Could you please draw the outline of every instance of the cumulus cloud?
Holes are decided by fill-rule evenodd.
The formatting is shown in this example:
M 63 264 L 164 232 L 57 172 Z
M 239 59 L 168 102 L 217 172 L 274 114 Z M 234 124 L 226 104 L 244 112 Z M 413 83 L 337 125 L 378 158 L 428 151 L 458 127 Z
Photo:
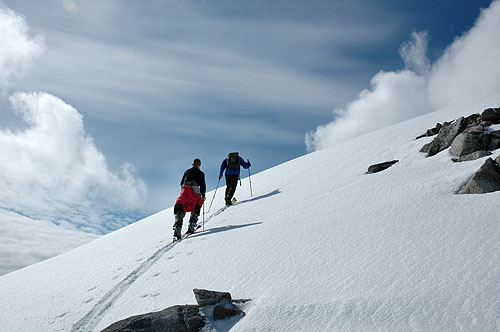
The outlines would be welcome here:
M 19 92 L 10 96 L 9 100 L 16 115 L 24 121 L 25 125 L 17 129 L 0 129 L 0 258 L 0 274 L 5 273 L 63 252 L 89 241 L 100 235 L 124 226 L 138 219 L 147 195 L 147 188 L 144 182 L 135 175 L 135 167 L 126 162 L 116 171 L 110 170 L 103 154 L 96 146 L 92 137 L 86 134 L 82 115 L 74 108 L 55 96 L 42 92 L 23 93 Z M 29 37 L 27 24 L 23 17 L 0 5 L 0 92 L 6 92 L 16 77 L 24 73 L 44 49 L 43 36 Z M 77 8 L 73 1 L 62 1 L 69 12 L 74 12 Z
M 318 150 L 332 145 L 344 140 L 444 107 L 476 103 L 482 99 L 500 95 L 500 68 L 497 63 L 500 58 L 500 44 L 496 41 L 500 40 L 500 1 L 496 0 L 488 9 L 484 9 L 473 28 L 451 44 L 440 58 L 432 65 L 427 57 L 427 32 L 412 33 L 411 40 L 401 45 L 400 54 L 405 63 L 405 70 L 390 72 L 379 72 L 371 79 L 371 89 L 362 91 L 356 100 L 348 104 L 346 108 L 334 110 L 334 120 L 330 123 L 319 126 L 313 131 L 306 134 L 305 141 L 308 151 Z
M 21 210 L 43 211 L 47 212 L 64 210 L 74 205 L 87 206 L 99 210 L 132 210 L 142 207 L 146 194 L 146 185 L 134 176 L 134 169 L 132 165 L 125 163 L 116 174 L 109 170 L 104 156 L 95 145 L 92 137 L 85 134 L 82 115 L 75 109 L 58 98 L 49 94 L 41 93 L 17 93 L 9 98 L 15 112 L 28 124 L 28 128 L 20 131 L 0 130 L 0 149 L 3 161 L 0 165 L 0 203 L 3 207 L 14 206 Z
M 9 98 L 14 112 L 26 122 L 27 128 L 20 130 L 0 130 L 0 154 L 2 158 L 0 165 L 0 255 L 0 273 L 5 273 L 63 252 L 96 238 L 97 236 L 122 227 L 136 220 L 133 216 L 135 209 L 140 209 L 146 200 L 147 188 L 143 181 L 135 176 L 133 166 L 126 162 L 116 173 L 110 170 L 102 153 L 96 146 L 91 136 L 86 135 L 82 116 L 77 110 L 60 99 L 47 93 L 16 93 Z
M 335 111 L 338 117 L 334 122 L 320 126 L 313 132 L 306 134 L 306 144 L 309 151 L 324 148 L 334 143 L 395 123 L 417 116 L 428 109 L 427 98 L 425 87 L 425 79 L 409 70 L 405 70 L 398 72 L 380 72 L 372 78 L 371 83 L 372 89 L 363 91 L 359 94 L 359 98 L 348 105 L 346 109 L 339 109 Z
M 493 94 L 498 94 L 500 90 L 500 68 L 499 64 L 500 54 L 500 1 L 494 1 L 489 8 L 482 11 L 475 25 L 463 36 L 449 46 L 442 57 L 434 64 L 428 86 L 431 100 L 436 107 L 474 103 Z
M 26 71 L 33 63 L 35 59 L 43 53 L 44 47 L 44 38 L 41 34 L 31 38 L 28 33 L 28 26 L 24 18 L 18 15 L 9 9 L 0 5 L 0 91 L 4 90 L 10 86 L 12 80 Z

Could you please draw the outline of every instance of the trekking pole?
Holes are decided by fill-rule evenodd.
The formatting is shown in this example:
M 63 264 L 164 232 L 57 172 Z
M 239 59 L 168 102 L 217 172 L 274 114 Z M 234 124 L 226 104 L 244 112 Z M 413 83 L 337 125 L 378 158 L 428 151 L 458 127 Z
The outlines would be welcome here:
M 207 213 L 209 213 L 213 202 L 216 195 L 217 190 L 220 182 L 220 178 L 218 181 L 218 182 L 215 192 L 210 205 L 208 210 Z
M 205 215 L 205 210 L 204 206 L 205 206 L 203 203 L 203 210 L 202 225 L 202 230 L 204 233 L 204 229 Z
M 251 178 L 250 174 L 250 170 L 248 167 L 249 179 L 250 189 L 251 193 L 251 197 L 253 197 L 252 188 Z

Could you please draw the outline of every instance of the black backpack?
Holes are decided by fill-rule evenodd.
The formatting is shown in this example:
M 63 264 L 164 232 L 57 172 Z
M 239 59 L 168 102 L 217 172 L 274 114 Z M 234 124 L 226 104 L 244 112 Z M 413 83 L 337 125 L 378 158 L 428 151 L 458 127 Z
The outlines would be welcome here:
M 236 169 L 240 167 L 240 158 L 238 152 L 232 152 L 228 154 L 227 161 L 227 168 L 232 168 Z

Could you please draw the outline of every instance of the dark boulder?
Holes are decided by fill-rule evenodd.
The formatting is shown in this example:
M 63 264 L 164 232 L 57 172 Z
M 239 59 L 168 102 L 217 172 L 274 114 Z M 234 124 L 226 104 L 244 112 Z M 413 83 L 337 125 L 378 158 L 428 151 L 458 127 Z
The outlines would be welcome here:
M 453 141 L 459 134 L 463 132 L 467 125 L 467 122 L 464 117 L 460 117 L 460 118 L 456 120 L 451 124 L 447 126 L 443 126 L 440 130 L 436 138 L 432 141 L 428 151 L 428 156 L 432 156 L 450 147 Z
M 244 316 L 245 314 L 244 312 L 237 307 L 233 305 L 229 306 L 230 305 L 218 305 L 214 308 L 213 313 L 213 319 L 216 320 L 222 320 L 235 316 Z
M 199 332 L 205 325 L 205 319 L 200 313 L 199 307 L 196 305 L 179 305 L 170 307 L 161 311 L 130 317 L 115 323 L 100 332 L 121 332 L 125 331 L 130 332 L 150 332 L 157 331 L 180 332 Z
M 438 122 L 434 128 L 427 129 L 426 133 L 425 133 L 415 138 L 417 139 L 421 138 L 426 137 L 437 135 L 439 131 L 439 130 L 444 126 L 439 123 Z
M 486 145 L 486 149 L 489 150 L 495 150 L 500 148 L 500 131 L 495 131 L 485 134 L 485 140 L 484 144 Z
M 424 153 L 428 153 L 431 145 L 433 143 L 428 143 L 424 145 L 420 150 L 420 152 Z
M 399 161 L 400 160 L 392 160 L 394 161 L 390 161 L 372 165 L 368 167 L 368 173 L 376 173 L 384 170 L 390 167 Z
M 492 192 L 500 190 L 500 169 L 498 163 L 491 158 L 488 158 L 485 162 L 460 192 L 460 194 L 480 194 Z
M 499 124 L 500 122 L 500 108 L 489 108 L 484 110 L 481 114 L 481 121 L 488 124 Z
M 458 158 L 453 158 L 451 159 L 455 162 L 461 162 L 470 161 L 478 159 L 491 155 L 492 153 L 488 151 L 476 151 L 472 153 L 467 155 L 462 156 Z
M 485 147 L 483 143 L 484 139 L 483 134 L 476 134 L 463 132 L 456 137 L 453 141 L 450 147 L 450 153 L 455 156 L 459 157 L 463 156 L 468 155 L 476 151 L 485 150 Z
M 485 132 L 485 126 L 481 124 L 477 124 L 475 125 L 469 126 L 462 132 L 466 133 L 477 134 L 481 134 Z
M 216 305 L 221 304 L 227 304 L 232 302 L 231 294 L 227 292 L 220 292 L 201 289 L 193 289 L 194 295 L 195 293 L 195 298 L 199 306 L 200 307 Z
M 476 113 L 477 114 L 473 114 L 465 118 L 467 128 L 479 126 L 481 125 L 481 118 L 480 114 Z

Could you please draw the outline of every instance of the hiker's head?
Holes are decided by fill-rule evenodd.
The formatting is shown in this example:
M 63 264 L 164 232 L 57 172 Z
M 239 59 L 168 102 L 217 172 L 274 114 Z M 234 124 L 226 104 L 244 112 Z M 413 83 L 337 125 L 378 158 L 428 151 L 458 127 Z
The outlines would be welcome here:
M 198 158 L 194 159 L 194 160 L 192 164 L 193 166 L 200 167 L 201 165 L 201 160 Z

